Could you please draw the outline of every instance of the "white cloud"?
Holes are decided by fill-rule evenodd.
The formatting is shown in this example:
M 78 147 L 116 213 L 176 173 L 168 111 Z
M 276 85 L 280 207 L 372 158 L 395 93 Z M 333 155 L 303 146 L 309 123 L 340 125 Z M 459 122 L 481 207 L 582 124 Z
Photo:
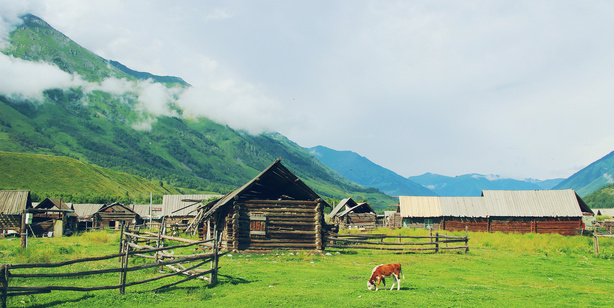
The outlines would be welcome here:
M 314 3 L 271 1 L 258 2 L 238 1 L 219 3 L 196 1 L 96 1 L 59 0 L 55 1 L 8 1 L 11 5 L 0 4 L 0 14 L 28 10 L 42 18 L 83 46 L 106 58 L 117 60 L 133 69 L 164 75 L 178 75 L 195 87 L 180 93 L 170 93 L 148 82 L 132 84 L 119 80 L 106 80 L 100 85 L 91 85 L 122 93 L 135 86 L 142 110 L 165 115 L 167 100 L 174 101 L 187 110 L 187 116 L 204 115 L 235 128 L 258 132 L 264 130 L 279 131 L 303 146 L 325 145 L 338 150 L 353 150 L 381 165 L 406 176 L 429 172 L 451 175 L 472 173 L 493 174 L 517 178 L 566 177 L 612 150 L 614 138 L 609 132 L 609 116 L 614 112 L 612 82 L 614 46 L 614 2 L 593 1 L 589 4 L 572 1 L 437 1 L 421 2 L 325 1 Z M 79 83 L 74 77 L 60 74 L 57 83 Z M 15 85 L 16 89 L 37 92 L 37 88 Z M 3 18 L 0 30 L 7 28 L 9 19 Z

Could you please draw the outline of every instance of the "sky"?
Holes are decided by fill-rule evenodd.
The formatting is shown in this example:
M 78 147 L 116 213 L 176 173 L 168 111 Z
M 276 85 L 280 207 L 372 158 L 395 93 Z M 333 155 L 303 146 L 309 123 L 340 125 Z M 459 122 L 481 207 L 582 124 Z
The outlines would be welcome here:
M 19 23 L 18 15 L 31 12 L 84 47 L 106 59 L 116 60 L 134 70 L 181 77 L 193 87 L 180 93 L 170 93 L 150 82 L 130 83 L 109 79 L 100 84 L 89 84 L 48 64 L 31 63 L 0 55 L 0 93 L 22 92 L 35 98 L 45 87 L 84 84 L 91 88 L 112 88 L 119 93 L 129 85 L 142 89 L 142 109 L 164 115 L 167 100 L 175 99 L 188 116 L 206 116 L 230 127 L 256 133 L 278 131 L 304 148 L 321 145 L 340 151 L 351 150 L 407 178 L 428 172 L 451 176 L 474 173 L 521 179 L 547 179 L 568 177 L 614 150 L 614 135 L 611 124 L 614 107 L 614 1 L 515 1 L 367 1 L 363 0 L 313 1 L 248 1 L 54 0 L 44 1 L 0 0 L 0 35 L 3 39 Z M 152 123 L 142 123 L 145 130 Z

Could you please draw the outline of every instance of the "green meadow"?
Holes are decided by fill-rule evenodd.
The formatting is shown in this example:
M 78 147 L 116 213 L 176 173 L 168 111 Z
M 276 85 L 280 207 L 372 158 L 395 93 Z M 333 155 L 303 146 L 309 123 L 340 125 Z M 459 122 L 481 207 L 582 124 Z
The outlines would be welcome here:
M 232 253 L 221 257 L 219 283 L 212 287 L 200 279 L 152 293 L 153 288 L 181 279 L 173 277 L 150 283 L 127 288 L 126 294 L 120 295 L 118 290 L 87 292 L 55 291 L 45 294 L 9 297 L 8 307 L 186 307 L 431 307 L 580 307 L 611 306 L 613 301 L 611 289 L 614 284 L 614 238 L 600 238 L 600 255 L 594 254 L 592 237 L 533 234 L 470 233 L 470 252 L 448 251 L 440 253 L 421 253 L 399 254 L 378 251 L 329 249 L 324 254 L 299 251 L 275 251 L 267 253 Z M 101 231 L 63 238 L 31 238 L 27 249 L 19 249 L 19 239 L 0 239 L 0 259 L 2 263 L 56 262 L 65 260 L 116 253 L 118 249 L 119 235 L 110 231 Z M 389 262 L 402 263 L 405 277 L 401 284 L 401 290 L 367 291 L 366 283 L 374 266 Z M 11 278 L 10 286 L 77 285 L 81 286 L 114 285 L 119 283 L 119 274 L 104 274 L 78 278 L 40 279 Z M 75 271 L 119 267 L 119 260 L 114 259 L 85 265 L 73 265 L 63 271 Z M 377 230 L 376 233 L 411 235 L 429 235 L 425 230 L 404 229 L 400 230 Z M 127 278 L 129 282 L 159 275 L 157 269 L 130 273 Z M 130 266 L 149 262 L 132 257 Z M 59 270 L 36 268 L 30 272 L 55 272 Z M 386 279 L 390 289 L 392 280 Z M 23 273 L 27 270 L 14 270 Z

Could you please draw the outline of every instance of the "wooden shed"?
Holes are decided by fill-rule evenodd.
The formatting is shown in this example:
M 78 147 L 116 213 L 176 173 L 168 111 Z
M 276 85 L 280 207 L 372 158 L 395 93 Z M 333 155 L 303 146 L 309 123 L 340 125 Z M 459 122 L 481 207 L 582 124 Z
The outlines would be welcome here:
M 399 196 L 400 210 L 404 227 L 419 227 L 443 230 L 464 230 L 488 232 L 549 233 L 558 233 L 564 235 L 575 235 L 580 234 L 583 228 L 582 219 L 585 213 L 592 214 L 591 210 L 573 190 L 542 190 L 524 191 L 484 190 L 481 197 L 443 197 Z
M 98 229 L 107 228 L 111 228 L 118 229 L 121 221 L 126 224 L 142 224 L 143 222 L 142 218 L 129 207 L 117 202 L 103 205 L 99 210 L 92 215 L 92 222 L 93 228 Z
M 302 249 L 319 251 L 323 249 L 323 237 L 326 227 L 324 220 L 323 208 L 329 205 L 316 193 L 282 164 L 278 158 L 275 162 L 250 181 L 240 188 L 220 198 L 201 207 L 198 217 L 198 227 L 200 238 L 208 238 L 215 230 L 219 230 L 222 247 L 234 251 L 264 251 L 276 249 Z
M 29 190 L 0 190 L 0 227 L 1 233 L 5 234 L 8 232 L 20 232 L 22 219 L 22 216 L 25 210 L 32 208 L 32 204 L 30 192 Z
M 73 202 L 72 207 L 76 216 L 77 214 L 78 223 L 77 227 L 78 231 L 88 231 L 94 229 L 93 220 L 93 215 L 99 211 L 105 204 L 74 204 Z
M 77 231 L 77 216 L 72 208 L 72 204 L 64 202 L 60 199 L 55 199 L 47 198 L 36 205 L 33 209 L 27 211 L 33 214 L 32 222 L 29 226 L 32 233 L 36 236 L 54 236 L 71 235 Z
M 328 215 L 331 222 L 338 225 L 339 228 L 368 230 L 376 228 L 377 215 L 367 202 L 358 203 L 351 198 L 347 198 L 340 201 L 339 203 Z
M 203 204 L 203 201 L 222 197 L 222 195 L 208 194 L 192 194 L 188 195 L 164 195 L 162 203 L 162 211 L 160 215 L 166 219 L 166 222 L 176 224 L 184 224 L 186 225 L 192 221 L 198 212 L 198 208 Z

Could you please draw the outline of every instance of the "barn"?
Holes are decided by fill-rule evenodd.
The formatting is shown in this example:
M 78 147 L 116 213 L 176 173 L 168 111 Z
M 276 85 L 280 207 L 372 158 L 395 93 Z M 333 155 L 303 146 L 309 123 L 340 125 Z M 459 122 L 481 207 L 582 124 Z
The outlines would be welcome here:
M 32 208 L 32 204 L 30 192 L 29 190 L 0 190 L 0 229 L 3 234 L 10 232 L 20 232 L 21 226 L 22 216 L 25 210 Z
M 377 215 L 367 202 L 358 203 L 351 198 L 347 198 L 340 201 L 338 205 L 328 214 L 328 218 L 332 223 L 337 224 L 339 228 L 368 230 L 376 228 Z
M 558 233 L 564 235 L 579 235 L 583 227 L 582 219 L 584 215 L 589 215 L 593 212 L 573 190 L 540 190 L 528 191 L 484 190 L 481 197 L 447 197 L 399 196 L 400 211 L 404 227 L 432 228 L 442 230 L 464 230 L 488 232 L 549 233 Z
M 72 206 L 74 212 L 77 216 L 78 220 L 77 227 L 78 231 L 88 231 L 94 229 L 93 220 L 93 215 L 99 211 L 105 204 L 77 204 L 73 203 Z
M 220 231 L 221 243 L 224 249 L 235 251 L 268 251 L 276 249 L 301 249 L 319 251 L 323 249 L 323 236 L 326 226 L 324 221 L 323 208 L 330 207 L 323 199 L 281 163 L 281 158 L 277 160 L 245 185 L 217 200 L 201 206 L 197 224 L 200 238 L 208 238 L 215 229 Z

